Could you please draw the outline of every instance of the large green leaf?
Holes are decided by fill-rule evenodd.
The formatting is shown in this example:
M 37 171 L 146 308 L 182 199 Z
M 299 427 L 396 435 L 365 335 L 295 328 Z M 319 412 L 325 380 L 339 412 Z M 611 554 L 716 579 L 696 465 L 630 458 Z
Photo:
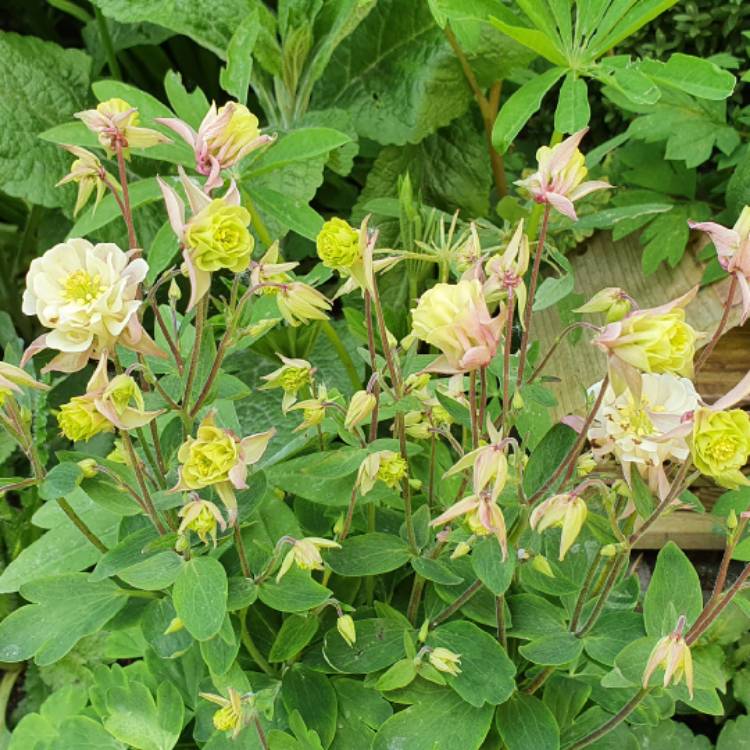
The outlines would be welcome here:
M 404 656 L 404 635 L 405 625 L 398 621 L 390 619 L 365 619 L 356 621 L 357 640 L 353 648 L 344 640 L 335 628 L 328 631 L 324 639 L 323 654 L 327 662 L 337 671 L 352 674 L 366 674 L 386 668 Z
M 36 580 L 21 587 L 21 595 L 32 603 L 14 611 L 0 623 L 0 661 L 16 662 L 35 657 L 36 664 L 47 665 L 56 662 L 68 653 L 82 637 L 98 632 L 127 602 L 124 590 L 107 580 L 92 583 L 84 573 L 70 573 Z
M 293 567 L 278 583 L 274 580 L 263 583 L 259 588 L 258 595 L 262 602 L 273 609 L 283 612 L 303 612 L 318 606 L 327 600 L 331 594 L 330 590 L 313 579 L 310 574 Z
M 723 100 L 730 96 L 733 92 L 736 80 L 733 74 L 710 61 L 681 53 L 673 53 L 665 64 L 652 60 L 646 60 L 641 64 L 640 69 L 659 84 L 675 87 L 686 93 L 699 98 L 713 100 Z
M 207 640 L 218 633 L 223 623 L 226 610 L 228 584 L 225 570 L 217 560 L 206 556 L 193 559 L 184 564 L 178 575 L 173 587 L 173 601 L 177 614 L 190 634 L 199 641 Z
M 426 2 L 405 3 L 400 0 L 381 0 L 366 18 L 346 40 L 339 45 L 313 92 L 313 108 L 338 107 L 347 109 L 352 113 L 357 133 L 384 144 L 415 143 L 465 112 L 472 98 L 458 63 L 441 31 L 435 24 Z
M 399 536 L 377 532 L 373 532 L 368 534 L 347 538 L 343 543 L 341 549 L 331 550 L 326 557 L 326 561 L 335 572 L 343 576 L 353 576 L 376 575 L 388 572 L 404 565 L 410 557 L 409 549 Z
M 556 750 L 560 747 L 559 729 L 554 717 L 545 704 L 536 697 L 517 692 L 511 699 L 497 709 L 496 724 L 500 735 L 508 750 Z
M 63 48 L 35 37 L 0 31 L 0 87 L 3 93 L 0 103 L 0 187 L 5 193 L 40 205 L 52 207 L 72 204 L 74 188 L 54 188 L 55 183 L 69 171 L 72 157 L 58 147 L 39 141 L 37 137 L 41 132 L 67 119 L 85 106 L 89 82 L 90 58 L 79 50 Z
M 296 664 L 284 674 L 281 689 L 281 696 L 284 706 L 289 713 L 298 710 L 308 728 L 316 732 L 324 748 L 330 746 L 336 732 L 338 710 L 336 694 L 327 676 L 300 664 Z
M 671 540 L 659 552 L 655 568 L 644 599 L 643 608 L 645 630 L 648 635 L 662 636 L 674 630 L 678 616 L 686 615 L 688 626 L 696 619 L 703 607 L 703 598 L 699 577 L 687 557 Z
M 565 69 L 556 67 L 531 79 L 514 92 L 503 104 L 493 127 L 492 138 L 494 147 L 501 153 L 505 153 L 517 136 L 525 126 L 530 118 L 540 109 L 543 98 L 555 84 L 565 73 Z
M 461 699 L 456 693 L 446 688 L 426 691 L 424 699 L 395 714 L 382 725 L 372 744 L 372 750 L 392 750 L 396 748 L 406 748 L 414 750 L 479 750 L 490 728 L 493 711 L 491 706 L 475 707 Z

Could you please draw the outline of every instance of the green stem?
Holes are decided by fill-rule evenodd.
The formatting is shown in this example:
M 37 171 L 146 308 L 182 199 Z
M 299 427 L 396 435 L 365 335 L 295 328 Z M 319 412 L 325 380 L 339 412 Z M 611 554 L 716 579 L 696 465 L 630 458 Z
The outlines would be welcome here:
M 584 625 L 574 634 L 581 639 L 590 632 L 598 620 L 602 612 L 612 590 L 616 584 L 623 567 L 627 560 L 627 555 L 622 555 L 614 561 L 602 590 L 591 614 Z
M 93 546 L 103 553 L 107 553 L 108 549 L 104 544 L 80 517 L 64 497 L 58 498 L 58 504 L 65 514 Z
M 253 201 L 247 191 L 243 190 L 242 195 L 243 204 L 251 215 L 251 225 L 254 227 L 259 239 L 268 247 L 272 244 L 271 236 Z
M 189 366 L 182 401 L 182 406 L 186 417 L 190 418 L 190 401 L 194 381 L 200 359 L 200 352 L 203 335 L 203 331 L 207 313 L 208 302 L 205 296 L 197 303 L 195 322 L 195 335 L 193 345 L 193 349 Z
M 334 348 L 349 377 L 351 383 L 355 390 L 361 389 L 361 382 L 355 364 L 337 332 L 329 320 L 319 320 L 320 327 Z
M 94 11 L 97 25 L 107 60 L 108 66 L 111 76 L 120 82 L 122 79 L 122 73 L 116 55 L 107 23 L 106 19 L 102 13 L 98 6 L 94 5 Z
M 233 534 L 235 546 L 238 556 L 243 576 L 248 579 L 252 579 L 252 573 L 249 564 L 245 547 L 240 528 L 239 523 L 235 523 Z
M 252 659 L 263 672 L 272 677 L 277 677 L 274 671 L 254 642 L 249 632 L 247 625 L 247 608 L 240 611 L 241 640 L 246 650 Z
M 568 747 L 564 750 L 581 750 L 606 735 L 628 717 L 648 693 L 648 689 L 642 688 L 619 711 L 606 722 L 592 732 Z
M 465 605 L 482 587 L 482 582 L 477 580 L 464 590 L 454 601 L 454 602 L 444 609 L 434 618 L 430 624 L 430 628 L 434 628 L 441 623 L 446 620 Z
M 0 735 L 4 734 L 6 730 L 6 714 L 8 702 L 15 683 L 20 675 L 21 671 L 20 664 L 18 669 L 11 670 L 4 672 L 0 685 Z

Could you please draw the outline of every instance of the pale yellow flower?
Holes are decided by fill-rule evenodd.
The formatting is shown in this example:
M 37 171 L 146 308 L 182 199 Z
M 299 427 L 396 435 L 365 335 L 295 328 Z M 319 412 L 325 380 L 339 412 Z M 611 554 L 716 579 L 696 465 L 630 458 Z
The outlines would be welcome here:
M 78 193 L 73 212 L 74 218 L 85 205 L 95 189 L 96 195 L 94 205 L 94 212 L 100 202 L 109 184 L 114 190 L 120 190 L 119 183 L 106 171 L 97 157 L 86 149 L 66 144 L 64 148 L 76 157 L 71 166 L 70 172 L 57 182 L 55 186 L 60 186 L 71 182 L 78 183 Z
M 63 435 L 72 441 L 76 442 L 88 440 L 100 433 L 113 430 L 113 426 L 97 409 L 93 399 L 83 396 L 78 396 L 61 405 L 57 418 L 58 424 Z
M 217 525 L 222 531 L 226 529 L 226 523 L 218 507 L 212 502 L 200 498 L 195 493 L 190 500 L 181 508 L 178 514 L 182 520 L 177 532 L 182 535 L 187 529 L 197 534 L 202 543 L 207 544 L 209 536 L 215 548 L 217 541 Z
M 408 465 L 400 454 L 389 450 L 383 450 L 369 454 L 362 462 L 359 467 L 356 482 L 359 493 L 363 496 L 369 493 L 373 488 L 378 480 L 382 482 L 391 488 L 397 487 L 408 471 Z
M 444 647 L 437 647 L 430 650 L 428 658 L 431 665 L 440 672 L 443 672 L 455 676 L 461 673 L 460 665 L 461 663 L 461 656 Z
M 324 566 L 322 557 L 319 549 L 336 549 L 342 546 L 336 542 L 318 537 L 308 537 L 292 540 L 291 548 L 284 558 L 276 577 L 277 583 L 290 570 L 293 564 L 303 570 L 323 570 Z
M 587 517 L 588 510 L 585 501 L 575 493 L 566 493 L 552 496 L 538 505 L 532 512 L 530 518 L 530 527 L 541 534 L 547 529 L 553 527 L 561 527 L 562 531 L 559 554 L 559 560 L 562 561 L 579 534 Z
M 750 416 L 740 408 L 723 411 L 715 411 L 705 408 L 700 408 L 695 412 L 691 440 L 692 458 L 696 468 L 703 474 L 713 478 L 718 484 L 729 489 L 736 489 L 740 486 L 750 484 L 750 480 L 740 471 L 747 463 L 750 456 Z
M 282 406 L 282 411 L 287 412 L 296 401 L 298 391 L 311 385 L 315 369 L 308 361 L 300 358 L 289 358 L 276 354 L 283 363 L 281 367 L 268 374 L 260 377 L 267 382 L 260 387 L 260 391 L 278 388 L 283 389 Z
M 684 679 L 691 699 L 694 693 L 693 686 L 693 665 L 691 651 L 683 636 L 683 632 L 685 625 L 685 617 L 681 616 L 674 631 L 657 642 L 649 657 L 643 676 L 643 687 L 647 688 L 651 677 L 658 667 L 664 669 L 663 687 L 667 688 L 670 683 L 677 685 Z
M 366 390 L 361 390 L 352 395 L 345 418 L 345 428 L 350 431 L 356 426 L 360 424 L 371 415 L 375 407 L 377 400 L 374 394 Z

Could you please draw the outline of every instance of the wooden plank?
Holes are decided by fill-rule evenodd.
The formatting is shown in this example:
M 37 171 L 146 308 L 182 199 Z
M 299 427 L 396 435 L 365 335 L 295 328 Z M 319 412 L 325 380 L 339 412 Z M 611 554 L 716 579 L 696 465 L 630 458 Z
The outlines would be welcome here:
M 716 518 L 710 515 L 686 511 L 676 511 L 657 520 L 645 533 L 635 546 L 636 549 L 659 549 L 668 541 L 674 541 L 682 550 L 722 550 L 724 546 L 724 537 L 721 532 L 721 528 Z

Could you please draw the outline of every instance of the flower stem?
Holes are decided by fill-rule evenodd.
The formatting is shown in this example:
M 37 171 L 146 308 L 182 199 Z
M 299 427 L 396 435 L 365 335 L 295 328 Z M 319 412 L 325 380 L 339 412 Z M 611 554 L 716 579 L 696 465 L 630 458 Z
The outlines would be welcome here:
M 478 448 L 479 436 L 478 418 L 477 407 L 476 380 L 476 370 L 470 371 L 469 390 L 471 429 L 471 437 L 472 449 Z
M 140 459 L 136 453 L 129 435 L 127 431 L 121 431 L 120 434 L 130 462 L 140 489 L 142 502 L 144 509 L 160 535 L 164 535 L 166 530 L 161 521 L 155 508 L 143 474 L 143 469 Z
M 123 150 L 123 145 L 119 137 L 115 142 L 115 146 L 118 168 L 120 183 L 122 191 L 122 202 L 121 206 L 125 223 L 127 228 L 129 248 L 134 249 L 138 248 L 130 201 L 127 173 Z M 140 255 L 140 251 L 137 251 L 136 257 Z
M 276 677 L 275 672 L 258 648 L 254 642 L 249 632 L 247 625 L 247 608 L 240 611 L 240 615 L 241 641 L 249 655 L 261 670 L 268 675 L 272 677 Z
M 65 514 L 93 546 L 102 553 L 108 552 L 108 548 L 104 544 L 98 537 L 81 518 L 64 497 L 58 498 L 58 504 Z
M 725 329 L 733 304 L 738 284 L 738 278 L 737 274 L 733 274 L 723 312 L 721 319 L 715 331 L 707 345 L 703 349 L 695 365 L 695 371 L 699 371 L 711 355 L 714 349 Z
M 510 365 L 512 346 L 513 323 L 516 303 L 514 289 L 511 287 L 508 291 L 508 301 L 506 327 L 503 354 L 503 384 L 502 411 L 500 419 L 500 425 L 503 430 L 503 434 L 506 434 L 510 415 Z
M 355 481 L 351 494 L 344 523 L 340 534 L 338 540 L 340 542 L 346 538 L 350 532 L 358 493 L 357 490 L 357 484 Z
M 246 579 L 252 579 L 252 573 L 249 564 L 243 538 L 242 537 L 241 530 L 238 522 L 235 522 L 233 532 L 234 542 L 243 575 Z
M 346 370 L 353 388 L 358 391 L 361 387 L 361 382 L 355 364 L 337 332 L 329 320 L 319 320 L 320 327 L 335 350 L 342 364 Z
M 263 750 L 269 750 L 269 745 L 264 731 L 258 715 L 257 713 L 253 716 L 253 720 L 259 742 Z
M 596 603 L 589 617 L 583 626 L 574 633 L 577 637 L 582 638 L 590 632 L 598 620 L 602 612 L 612 590 L 616 584 L 623 567 L 627 562 L 627 555 L 623 554 L 614 560 L 602 590 Z
M 517 378 L 517 388 L 522 385 L 527 356 L 527 351 L 532 315 L 533 304 L 538 282 L 542 257 L 549 224 L 550 206 L 546 204 L 544 210 L 541 228 L 539 233 L 530 280 L 526 306 L 524 312 L 523 329 L 519 355 L 519 362 Z
M 373 376 L 378 372 L 377 357 L 372 316 L 372 302 L 370 292 L 365 289 L 364 296 L 364 315 L 367 332 L 368 348 L 370 359 L 370 365 Z M 372 411 L 370 419 L 370 428 L 368 442 L 372 443 L 377 438 L 378 418 L 380 391 L 380 386 L 378 381 L 376 380 L 372 388 L 372 392 L 375 397 L 375 405 Z
M 193 349 L 189 366 L 183 394 L 182 405 L 186 416 L 190 418 L 190 401 L 194 381 L 200 359 L 200 351 L 202 342 L 204 326 L 207 314 L 207 310 L 208 304 L 205 296 L 198 303 L 196 311 L 195 324 L 195 335 L 193 345 Z
M 607 721 L 595 730 L 570 746 L 565 750 L 581 750 L 607 734 L 616 727 L 630 715 L 648 693 L 649 689 L 641 688 L 620 710 Z
M 598 331 L 600 329 L 587 322 L 581 321 L 577 321 L 565 327 L 556 338 L 545 355 L 528 380 L 529 383 L 533 382 L 543 371 L 552 355 L 568 333 L 581 328 L 586 328 Z
M 448 606 L 444 609 L 431 621 L 430 626 L 431 629 L 443 622 L 459 610 L 480 590 L 483 585 L 481 581 L 477 580 L 469 586 Z

